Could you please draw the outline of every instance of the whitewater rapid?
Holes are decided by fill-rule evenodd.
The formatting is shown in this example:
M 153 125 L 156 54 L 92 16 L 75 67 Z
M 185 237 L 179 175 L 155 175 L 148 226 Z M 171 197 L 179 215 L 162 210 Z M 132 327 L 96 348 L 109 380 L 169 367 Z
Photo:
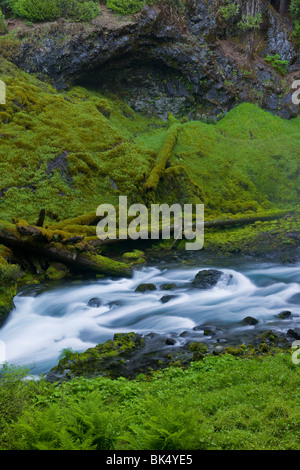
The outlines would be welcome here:
M 6 347 L 6 361 L 10 363 L 30 366 L 35 373 L 45 373 L 56 364 L 62 349 L 69 348 L 81 352 L 113 337 L 115 333 L 129 332 L 144 333 L 154 332 L 159 333 L 182 332 L 202 325 L 215 323 L 235 324 L 247 316 L 252 316 L 267 324 L 280 312 L 284 310 L 292 311 L 294 315 L 300 314 L 300 266 L 295 266 L 258 265 L 236 269 L 211 266 L 233 276 L 229 283 L 222 280 L 213 288 L 206 290 L 193 289 L 190 285 L 196 274 L 207 266 L 168 268 L 147 267 L 136 271 L 131 279 L 101 279 L 96 281 L 72 283 L 42 292 L 25 291 L 16 296 L 14 300 L 15 307 L 5 324 L 0 331 L 0 340 L 4 342 Z M 140 283 L 152 283 L 156 285 L 157 290 L 140 293 L 134 291 Z M 101 306 L 97 307 L 87 306 L 91 298 L 101 298 Z M 162 290 L 161 286 L 166 283 L 174 283 L 178 286 L 170 291 Z M 165 304 L 159 300 L 165 295 L 176 296 Z

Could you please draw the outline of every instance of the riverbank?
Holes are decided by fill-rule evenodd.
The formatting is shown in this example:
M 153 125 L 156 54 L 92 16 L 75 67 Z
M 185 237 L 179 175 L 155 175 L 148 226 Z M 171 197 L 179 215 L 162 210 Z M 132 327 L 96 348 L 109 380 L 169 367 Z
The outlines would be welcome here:
M 10 450 L 161 450 L 165 451 L 190 450 L 299 450 L 300 434 L 299 393 L 300 377 L 299 366 L 292 362 L 290 353 L 282 353 L 266 357 L 241 358 L 230 355 L 207 357 L 200 361 L 193 362 L 189 368 L 171 367 L 154 373 L 151 377 L 142 375 L 135 380 L 100 378 L 95 379 L 77 378 L 59 385 L 40 382 L 26 382 L 12 379 L 13 375 L 7 371 L 7 394 L 10 398 L 12 407 L 9 411 L 9 416 L 14 418 L 6 425 L 0 412 L 0 425 L 3 432 L 0 436 L 0 448 Z

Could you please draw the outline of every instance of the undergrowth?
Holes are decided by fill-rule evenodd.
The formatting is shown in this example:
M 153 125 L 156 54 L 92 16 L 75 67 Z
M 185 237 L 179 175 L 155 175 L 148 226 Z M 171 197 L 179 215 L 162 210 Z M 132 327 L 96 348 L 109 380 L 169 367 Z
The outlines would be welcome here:
M 299 391 L 300 379 L 299 366 L 292 364 L 290 353 L 281 353 L 274 356 L 252 359 L 237 358 L 228 354 L 220 357 L 209 357 L 194 363 L 187 369 L 173 367 L 154 373 L 152 377 L 141 375 L 133 381 L 122 378 L 115 380 L 101 377 L 93 379 L 77 378 L 60 385 L 50 385 L 43 381 L 27 383 L 26 407 L 19 409 L 9 418 L 2 416 L 3 433 L 1 439 L 1 448 L 12 449 L 46 449 L 151 450 L 206 450 L 210 449 L 239 450 L 282 450 L 299 449 L 300 425 Z M 6 391 L 3 381 L 0 385 L 0 398 L 8 393 L 13 394 L 15 390 Z

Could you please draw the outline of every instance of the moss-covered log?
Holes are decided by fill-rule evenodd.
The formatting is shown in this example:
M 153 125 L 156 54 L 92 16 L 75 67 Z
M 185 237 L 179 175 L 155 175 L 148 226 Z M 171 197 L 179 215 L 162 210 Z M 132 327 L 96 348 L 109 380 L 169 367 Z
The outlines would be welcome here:
M 24 256 L 30 256 L 30 254 L 36 254 L 44 258 L 59 261 L 74 269 L 94 272 L 104 274 L 117 276 L 122 275 L 129 276 L 131 271 L 130 268 L 126 263 L 122 263 L 103 256 L 99 254 L 90 247 L 81 245 L 77 247 L 71 244 L 67 245 L 60 242 L 52 241 L 48 241 L 45 233 L 43 229 L 35 227 L 21 226 L 6 224 L 0 224 L 0 242 L 7 246 L 20 252 L 24 253 Z
M 181 127 L 181 124 L 173 124 L 169 129 L 163 144 L 158 154 L 157 160 L 155 166 L 151 171 L 149 176 L 144 186 L 144 190 L 148 196 L 148 201 L 154 195 L 160 179 L 163 175 L 168 161 L 172 153 L 172 151 L 177 141 L 178 134 Z

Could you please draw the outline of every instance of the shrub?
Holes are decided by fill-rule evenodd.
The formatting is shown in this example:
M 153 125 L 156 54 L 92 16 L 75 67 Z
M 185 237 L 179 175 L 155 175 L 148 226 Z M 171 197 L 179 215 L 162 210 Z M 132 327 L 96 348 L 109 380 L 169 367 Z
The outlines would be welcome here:
M 300 40 L 300 0 L 292 0 L 291 3 L 290 7 L 290 11 L 294 20 L 294 29 L 293 33 L 295 37 L 299 40 Z
M 75 19 L 77 21 L 89 21 L 96 17 L 100 12 L 99 2 L 92 0 L 59 0 L 61 11 L 63 16 L 67 18 Z
M 7 33 L 7 26 L 5 20 L 5 18 L 3 14 L 0 9 L 0 34 L 4 34 Z
M 242 32 L 258 29 L 260 26 L 262 22 L 262 16 L 260 12 L 258 15 L 254 16 L 248 15 L 244 15 L 243 14 L 242 19 L 237 25 L 238 29 Z
M 12 11 L 15 16 L 34 22 L 45 21 L 52 21 L 60 17 L 69 18 L 78 21 L 89 21 L 99 14 L 100 10 L 98 1 L 94 0 L 10 0 L 9 4 Z
M 14 366 L 9 366 L 5 363 L 0 370 L 0 448 L 1 448 L 6 439 L 6 433 L 7 427 L 19 417 L 26 408 L 30 399 L 32 389 L 31 384 L 23 380 L 28 374 L 29 370 L 25 368 L 18 368 Z
M 265 59 L 265 61 L 269 63 L 274 69 L 283 75 L 286 74 L 288 65 L 289 65 L 289 61 L 285 60 L 281 60 L 279 54 L 272 55 L 274 56 L 268 55 Z
M 134 14 L 138 12 L 145 6 L 146 2 L 145 0 L 107 0 L 107 7 L 114 11 L 114 12 L 119 14 L 122 15 L 127 15 Z
M 17 16 L 34 22 L 39 21 L 52 21 L 56 19 L 60 16 L 60 10 L 58 0 L 11 0 L 10 4 L 13 14 Z
M 235 18 L 239 15 L 240 11 L 240 5 L 236 3 L 228 3 L 228 1 L 226 6 L 220 8 L 220 10 L 222 17 L 226 20 L 230 20 Z

